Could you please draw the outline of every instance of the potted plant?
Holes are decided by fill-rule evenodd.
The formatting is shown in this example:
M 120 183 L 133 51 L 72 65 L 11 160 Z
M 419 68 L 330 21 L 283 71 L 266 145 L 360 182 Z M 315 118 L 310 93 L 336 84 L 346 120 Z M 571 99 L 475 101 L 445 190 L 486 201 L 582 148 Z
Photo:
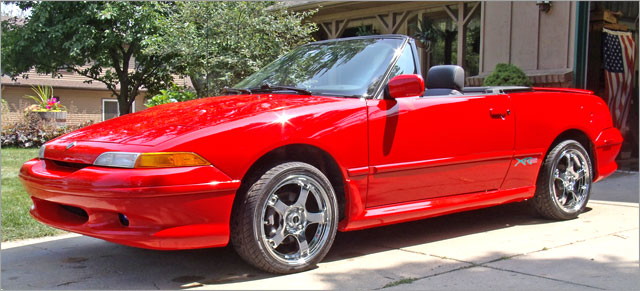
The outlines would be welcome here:
M 53 95 L 53 88 L 50 86 L 41 86 L 31 86 L 36 96 L 30 95 L 25 95 L 25 97 L 34 100 L 36 104 L 28 108 L 29 112 L 28 113 L 32 112 L 39 115 L 44 120 L 50 122 L 55 122 L 56 127 L 62 127 L 66 126 L 67 112 L 66 107 L 60 104 L 59 98 Z

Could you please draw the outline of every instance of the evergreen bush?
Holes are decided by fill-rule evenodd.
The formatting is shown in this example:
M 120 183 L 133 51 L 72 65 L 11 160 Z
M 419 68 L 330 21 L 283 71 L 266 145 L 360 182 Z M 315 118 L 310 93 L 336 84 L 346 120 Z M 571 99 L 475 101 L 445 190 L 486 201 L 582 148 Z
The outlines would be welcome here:
M 531 86 L 532 84 L 530 80 L 522 70 L 518 67 L 512 64 L 498 63 L 493 72 L 485 78 L 483 82 L 483 86 Z

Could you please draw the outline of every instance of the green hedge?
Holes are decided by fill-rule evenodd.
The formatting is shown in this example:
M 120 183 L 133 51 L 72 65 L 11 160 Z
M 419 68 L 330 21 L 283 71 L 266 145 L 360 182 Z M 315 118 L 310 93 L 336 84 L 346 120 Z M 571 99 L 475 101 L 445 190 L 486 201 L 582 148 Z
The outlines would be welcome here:
M 485 78 L 483 82 L 483 86 L 531 86 L 532 84 L 530 80 L 526 75 L 520 68 L 512 64 L 498 63 L 493 72 Z

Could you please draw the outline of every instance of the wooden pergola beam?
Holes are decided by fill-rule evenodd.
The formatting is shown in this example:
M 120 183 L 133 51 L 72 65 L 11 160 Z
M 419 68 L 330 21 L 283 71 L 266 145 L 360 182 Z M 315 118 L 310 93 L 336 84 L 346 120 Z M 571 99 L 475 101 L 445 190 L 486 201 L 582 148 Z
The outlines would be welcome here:
M 396 18 L 396 12 L 389 12 L 386 14 L 375 14 L 376 18 L 384 28 L 387 34 L 393 34 L 397 32 L 407 18 L 410 13 L 409 9 L 401 12 L 399 18 Z M 384 16 L 388 16 L 389 22 L 385 20 Z
M 387 33 L 389 32 L 389 26 L 385 20 L 384 19 L 383 15 L 377 14 L 376 13 L 376 18 L 382 25 Z
M 465 44 L 466 43 L 465 34 L 466 25 L 479 6 L 480 2 L 476 2 L 472 8 L 465 14 L 465 2 L 460 2 L 456 5 L 458 5 L 457 17 L 453 12 L 447 5 L 443 5 L 443 9 L 457 25 L 457 65 L 462 66 L 464 62 Z
M 479 7 L 480 2 L 476 2 L 474 6 L 471 9 L 467 15 L 464 19 L 463 24 L 466 25 L 470 19 L 470 17 L 474 14 L 475 10 Z
M 454 22 L 458 22 L 458 19 L 457 18 L 453 13 L 450 8 L 446 5 L 444 5 L 443 8 L 444 10 L 450 17 Z
M 326 26 L 325 22 L 321 22 L 320 25 L 325 31 L 327 34 L 329 39 L 334 39 L 339 37 L 344 31 L 349 21 L 349 19 L 344 19 L 340 24 L 339 21 L 341 20 L 334 20 L 330 22 L 330 26 Z
M 406 19 L 409 13 L 409 11 L 403 11 L 400 17 L 397 21 L 391 21 L 395 23 L 394 24 L 392 27 L 391 32 L 393 34 L 397 32 L 397 31 Z M 394 15 L 392 13 L 391 16 L 393 20 Z
M 457 29 L 457 65 L 463 66 L 464 61 L 465 45 L 466 41 L 465 36 L 465 23 L 464 21 L 465 17 L 465 13 L 464 9 L 465 5 L 464 2 L 459 2 L 458 5 Z
M 346 28 L 348 23 L 351 20 L 349 19 L 344 19 L 344 21 L 340 24 L 338 29 L 335 33 L 335 38 L 336 38 L 340 37 Z
M 331 38 L 332 32 L 332 30 L 326 26 L 324 22 L 321 22 L 320 24 L 321 26 L 327 34 L 329 38 Z

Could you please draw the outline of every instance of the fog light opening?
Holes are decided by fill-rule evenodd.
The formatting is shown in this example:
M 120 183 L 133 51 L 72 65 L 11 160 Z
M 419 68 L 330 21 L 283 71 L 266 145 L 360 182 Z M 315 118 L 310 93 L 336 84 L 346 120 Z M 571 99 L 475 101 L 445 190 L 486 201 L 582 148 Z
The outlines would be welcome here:
M 122 225 L 126 227 L 127 226 L 129 226 L 129 220 L 126 215 L 125 215 L 121 213 L 119 213 L 118 216 L 119 220 Z

